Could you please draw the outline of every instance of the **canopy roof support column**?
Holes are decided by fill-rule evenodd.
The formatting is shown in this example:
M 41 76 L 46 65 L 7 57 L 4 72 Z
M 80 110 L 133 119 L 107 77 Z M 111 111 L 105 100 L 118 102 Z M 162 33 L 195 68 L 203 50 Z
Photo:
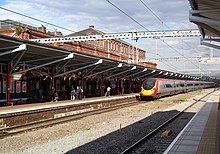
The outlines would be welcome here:
M 7 68 L 7 90 L 6 94 L 7 104 L 8 106 L 12 105 L 10 103 L 11 100 L 10 99 L 10 81 L 11 83 L 10 78 L 11 77 L 10 70 L 10 66 L 8 63 Z

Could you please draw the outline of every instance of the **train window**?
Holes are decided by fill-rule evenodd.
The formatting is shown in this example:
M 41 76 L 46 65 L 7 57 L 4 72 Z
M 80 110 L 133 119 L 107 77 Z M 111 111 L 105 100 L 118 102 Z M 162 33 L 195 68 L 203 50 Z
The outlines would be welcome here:
M 156 80 L 157 79 L 152 78 L 145 80 L 143 83 L 143 88 L 146 90 L 152 89 L 154 87 Z
M 181 87 L 184 87 L 184 84 L 180 84 Z
M 168 88 L 172 88 L 172 85 L 170 84 L 165 84 L 165 87 Z

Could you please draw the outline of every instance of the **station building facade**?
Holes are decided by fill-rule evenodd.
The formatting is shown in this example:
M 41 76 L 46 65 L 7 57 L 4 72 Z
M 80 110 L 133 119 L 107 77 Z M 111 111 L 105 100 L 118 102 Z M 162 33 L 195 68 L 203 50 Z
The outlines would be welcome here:
M 7 80 L 9 79 L 4 75 L 8 70 L 9 65 L 1 61 L 0 86 L 0 104 L 3 105 L 8 104 L 6 96 L 9 83 L 10 85 L 10 102 L 16 104 L 30 102 L 49 101 L 52 93 L 55 90 L 59 92 L 60 99 L 69 99 L 71 89 L 80 86 L 83 90 L 83 97 L 92 97 L 105 95 L 103 94 L 109 84 L 112 88 L 112 95 L 116 95 L 120 93 L 120 89 L 123 87 L 125 93 L 136 92 L 140 91 L 140 81 L 133 81 L 130 79 L 110 79 L 102 80 L 100 76 L 84 78 L 81 78 L 88 73 L 84 70 L 76 72 L 70 75 L 67 74 L 53 79 L 53 82 L 49 75 L 55 70 L 56 72 L 58 68 L 53 68 L 45 66 L 31 71 L 23 72 L 19 78 L 15 76 L 10 76 L 10 84 Z M 155 68 L 158 66 L 154 63 L 142 62 L 138 62 L 138 60 L 143 61 L 145 57 L 146 51 L 134 47 L 130 44 L 124 41 L 118 40 L 105 40 L 101 41 L 74 42 L 68 43 L 52 43 L 49 45 L 56 47 L 76 52 L 108 59 L 120 62 L 126 62 L 150 68 Z M 44 26 L 36 27 L 10 20 L 2 20 L 0 23 L 0 34 L 23 40 L 28 40 L 36 38 L 42 38 L 63 37 L 61 32 L 48 32 Z M 84 30 L 68 35 L 69 36 L 93 35 L 100 34 L 105 34 L 93 27 L 95 26 L 91 26 Z M 64 68 L 66 72 L 71 68 Z M 22 69 L 21 67 L 17 67 L 18 69 Z

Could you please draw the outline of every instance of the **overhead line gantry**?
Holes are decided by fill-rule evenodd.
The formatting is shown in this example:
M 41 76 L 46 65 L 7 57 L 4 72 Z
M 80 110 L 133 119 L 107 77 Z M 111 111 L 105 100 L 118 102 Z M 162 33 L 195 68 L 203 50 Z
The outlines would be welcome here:
M 84 35 L 80 36 L 62 37 L 46 38 L 36 39 L 32 39 L 30 40 L 36 42 L 41 43 L 55 43 L 76 42 L 89 41 L 102 40 L 121 39 L 132 39 L 136 40 L 140 38 L 163 38 L 168 37 L 172 38 L 177 37 L 196 37 L 201 36 L 201 34 L 198 29 L 191 29 L 189 30 L 172 30 L 154 31 L 141 31 L 137 32 L 133 31 L 129 32 L 111 33 L 104 34 L 98 35 L 87 35 L 89 36 Z

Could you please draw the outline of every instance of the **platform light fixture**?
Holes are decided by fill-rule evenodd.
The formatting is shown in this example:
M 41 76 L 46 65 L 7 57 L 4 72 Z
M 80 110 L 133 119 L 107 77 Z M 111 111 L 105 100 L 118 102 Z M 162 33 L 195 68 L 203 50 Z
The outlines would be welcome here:
M 136 66 L 132 66 L 134 67 L 130 70 L 135 70 L 136 68 Z
M 141 72 L 144 72 L 148 70 L 147 68 L 143 68 L 145 69 Z
M 66 57 L 65 56 L 64 60 L 70 59 L 74 57 L 74 55 L 75 54 L 71 53 Z
M 159 74 L 162 74 L 163 72 L 164 71 L 160 71 Z
M 153 73 L 157 71 L 154 70 L 150 73 Z
M 99 59 L 95 64 L 96 65 L 103 63 L 103 59 Z
M 119 63 L 117 67 L 119 68 L 123 66 L 122 63 Z
M 13 53 L 18 51 L 22 51 L 27 49 L 27 48 L 26 44 L 21 44 L 23 45 L 19 45 L 19 47 L 11 51 Z

